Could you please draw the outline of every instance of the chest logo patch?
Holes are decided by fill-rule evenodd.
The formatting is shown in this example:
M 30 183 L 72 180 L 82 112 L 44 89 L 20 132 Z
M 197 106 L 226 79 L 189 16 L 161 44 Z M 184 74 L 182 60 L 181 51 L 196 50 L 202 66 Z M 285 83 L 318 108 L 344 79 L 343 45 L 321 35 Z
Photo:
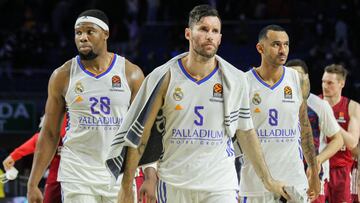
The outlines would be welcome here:
M 260 104 L 262 100 L 259 94 L 257 93 L 255 93 L 252 99 L 252 103 L 255 105 L 259 105 Z
M 81 96 L 77 96 L 75 100 L 76 103 L 79 103 L 83 101 L 83 98 Z
M 179 104 L 178 103 L 175 107 L 175 110 L 183 110 L 183 107 Z
M 184 95 L 181 88 L 180 87 L 176 87 L 174 92 L 173 95 L 174 100 L 178 101 L 182 100 Z
M 255 108 L 254 112 L 256 113 L 260 113 L 262 111 L 258 108 L 259 107 Z
M 223 96 L 223 88 L 221 84 L 220 83 L 216 83 L 213 87 L 213 97 L 222 98 Z
M 114 75 L 112 78 L 112 87 L 115 88 L 121 88 L 121 79 L 118 75 Z
M 292 99 L 292 90 L 290 86 L 285 86 L 284 89 L 284 98 L 287 99 Z
M 81 82 L 79 80 L 75 85 L 75 90 L 74 88 L 75 93 L 80 94 L 84 92 L 84 88 Z

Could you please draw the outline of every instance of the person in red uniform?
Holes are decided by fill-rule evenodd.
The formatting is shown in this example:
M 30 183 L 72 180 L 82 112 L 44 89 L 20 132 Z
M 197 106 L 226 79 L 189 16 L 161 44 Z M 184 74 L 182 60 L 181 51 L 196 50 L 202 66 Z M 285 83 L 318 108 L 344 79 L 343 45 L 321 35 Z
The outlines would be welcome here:
M 49 173 L 46 182 L 44 194 L 44 203 L 61 203 L 61 189 L 60 184 L 57 180 L 58 169 L 60 160 L 59 151 L 61 149 L 62 143 L 61 138 L 60 140 L 57 152 L 54 156 L 49 167 Z M 9 170 L 13 165 L 14 167 L 15 162 L 19 160 L 23 157 L 34 153 L 39 134 L 39 132 L 37 132 L 28 140 L 20 146 L 13 151 L 3 162 L 3 167 L 4 165 L 5 170 Z M 63 137 L 65 134 L 66 123 L 66 119 L 64 119 L 61 130 L 60 136 Z M 42 126 L 40 123 L 40 128 Z
M 346 97 L 342 96 L 342 90 L 345 85 L 347 70 L 341 65 L 333 64 L 326 67 L 322 79 L 322 88 L 323 92 L 322 96 L 324 100 L 328 101 L 332 108 L 335 116 L 340 126 L 342 127 L 341 132 L 344 141 L 344 145 L 330 160 L 330 181 L 328 185 L 328 194 L 325 195 L 330 203 L 344 203 L 342 202 L 351 203 L 350 182 L 350 175 L 353 162 L 351 151 L 357 146 L 359 138 L 360 124 L 359 125 L 360 117 L 360 108 L 358 103 Z

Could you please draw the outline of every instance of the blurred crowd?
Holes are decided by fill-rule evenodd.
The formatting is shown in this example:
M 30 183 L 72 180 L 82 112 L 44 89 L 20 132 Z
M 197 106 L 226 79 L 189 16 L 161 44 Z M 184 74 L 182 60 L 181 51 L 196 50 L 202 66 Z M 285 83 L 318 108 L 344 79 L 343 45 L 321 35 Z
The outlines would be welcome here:
M 305 0 L 300 1 L 288 0 L 198 0 L 194 1 L 162 0 L 126 0 L 122 1 L 106 0 L 80 0 L 76 1 L 64 0 L 57 1 L 53 0 L 0 0 L 0 77 L 12 80 L 17 73 L 28 75 L 38 72 L 50 72 L 77 53 L 73 41 L 73 24 L 79 12 L 89 8 L 97 8 L 105 11 L 110 18 L 110 50 L 125 56 L 143 68 L 145 75 L 171 56 L 183 51 L 187 46 L 183 33 L 186 23 L 188 12 L 194 5 L 205 3 L 215 6 L 219 11 L 223 21 L 223 43 L 219 52 L 239 68 L 246 70 L 250 66 L 257 66 L 256 62 L 258 56 L 254 47 L 256 43 L 256 34 L 263 25 L 275 23 L 286 27 L 290 35 L 291 49 L 290 58 L 295 57 L 304 59 L 310 65 L 310 77 L 313 83 L 317 84 L 325 66 L 331 63 L 342 63 L 350 71 L 350 75 L 345 94 L 354 99 L 359 99 L 360 77 L 355 74 L 359 64 L 360 46 L 359 34 L 360 18 L 360 0 L 343 1 Z M 315 93 L 320 92 L 315 85 Z M 243 56 L 239 61 L 237 56 Z M 44 82 L 49 78 L 45 77 Z

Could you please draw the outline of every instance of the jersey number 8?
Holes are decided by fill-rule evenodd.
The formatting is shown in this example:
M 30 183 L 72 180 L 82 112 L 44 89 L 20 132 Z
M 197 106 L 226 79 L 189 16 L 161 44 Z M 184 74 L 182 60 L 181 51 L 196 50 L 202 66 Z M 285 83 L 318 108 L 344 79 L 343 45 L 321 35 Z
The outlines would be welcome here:
M 268 120 L 270 125 L 273 126 L 277 126 L 278 124 L 278 111 L 275 109 L 269 109 L 269 120 Z

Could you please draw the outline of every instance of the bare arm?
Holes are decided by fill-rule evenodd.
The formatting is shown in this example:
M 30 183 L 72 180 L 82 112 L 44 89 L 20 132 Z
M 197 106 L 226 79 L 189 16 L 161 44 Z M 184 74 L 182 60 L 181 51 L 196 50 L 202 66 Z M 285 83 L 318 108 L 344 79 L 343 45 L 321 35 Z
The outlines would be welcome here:
M 341 133 L 343 137 L 345 146 L 350 150 L 355 149 L 359 141 L 360 131 L 360 107 L 359 103 L 355 102 L 356 101 L 351 100 L 349 104 L 349 113 L 350 119 L 348 127 L 348 130 L 341 129 Z
M 256 133 L 254 129 L 246 131 L 238 130 L 236 132 L 236 137 L 241 146 L 241 148 L 244 153 L 246 157 L 251 163 L 257 175 L 260 179 L 264 185 L 267 190 L 273 192 L 282 196 L 289 200 L 290 198 L 283 190 L 284 184 L 274 180 L 271 176 L 268 168 L 265 162 L 262 149 L 258 138 Z
M 65 110 L 65 101 L 63 95 L 64 95 L 65 87 L 68 83 L 68 72 L 65 65 L 54 71 L 49 81 L 48 90 L 48 96 L 46 104 L 44 125 L 40 132 L 40 135 L 38 139 L 34 155 L 34 158 L 31 172 L 28 183 L 28 196 L 30 200 L 29 202 L 39 202 L 41 201 L 38 196 L 33 198 L 34 193 L 39 194 L 38 185 L 43 174 L 48 166 L 56 151 L 57 147 L 60 137 L 60 128 L 62 123 Z
M 343 145 L 344 142 L 343 141 L 340 131 L 331 137 L 331 140 L 324 149 L 320 152 L 318 156 L 317 155 L 318 161 L 319 163 L 317 164 L 321 164 L 323 163 L 331 157 L 339 150 L 340 150 Z
M 251 163 L 256 173 L 262 182 L 264 183 L 265 187 L 268 187 L 269 183 L 272 179 L 267 166 L 264 158 L 262 149 L 258 138 L 254 129 L 250 129 L 252 130 L 246 131 L 237 130 L 236 133 L 237 140 L 240 144 L 241 148 L 244 153 L 246 157 Z
M 136 169 L 138 166 L 139 161 L 143 154 L 148 140 L 150 136 L 151 129 L 155 121 L 157 115 L 163 104 L 164 96 L 166 92 L 169 81 L 169 75 L 167 75 L 160 88 L 159 93 L 155 99 L 154 103 L 152 107 L 152 110 L 149 115 L 148 119 L 145 124 L 143 134 L 141 138 L 140 144 L 138 148 L 134 148 L 128 147 L 126 158 L 126 166 L 124 172 L 124 174 L 121 185 L 124 192 L 128 194 L 132 192 L 132 184 L 134 177 Z
M 144 75 L 141 69 L 136 65 L 127 60 L 125 61 L 126 77 L 128 82 L 131 89 L 131 102 L 133 101 L 144 79 Z
M 317 197 L 320 191 L 320 180 L 318 174 L 318 165 L 315 151 L 315 147 L 313 141 L 313 137 L 311 125 L 308 118 L 307 109 L 307 99 L 309 95 L 310 91 L 310 85 L 308 77 L 302 74 L 299 74 L 300 78 L 301 89 L 302 91 L 303 101 L 300 107 L 299 114 L 299 118 L 301 129 L 301 144 L 304 156 L 306 160 L 310 174 L 308 178 L 309 186 L 308 195 L 313 198 Z
M 299 114 L 299 119 L 301 127 L 301 143 L 303 152 L 307 163 L 309 167 L 313 167 L 314 165 L 315 169 L 317 165 L 315 149 L 313 141 L 313 137 L 311 125 L 308 118 L 307 109 L 307 99 L 309 95 L 309 91 L 310 87 L 309 80 L 305 75 L 299 74 L 301 83 L 301 88 L 303 97 L 303 101 L 300 107 Z
M 20 146 L 15 149 L 3 162 L 4 169 L 7 170 L 14 166 L 15 162 L 23 157 L 28 155 L 34 153 L 36 144 L 38 137 L 39 133 L 35 133 L 32 137 Z

